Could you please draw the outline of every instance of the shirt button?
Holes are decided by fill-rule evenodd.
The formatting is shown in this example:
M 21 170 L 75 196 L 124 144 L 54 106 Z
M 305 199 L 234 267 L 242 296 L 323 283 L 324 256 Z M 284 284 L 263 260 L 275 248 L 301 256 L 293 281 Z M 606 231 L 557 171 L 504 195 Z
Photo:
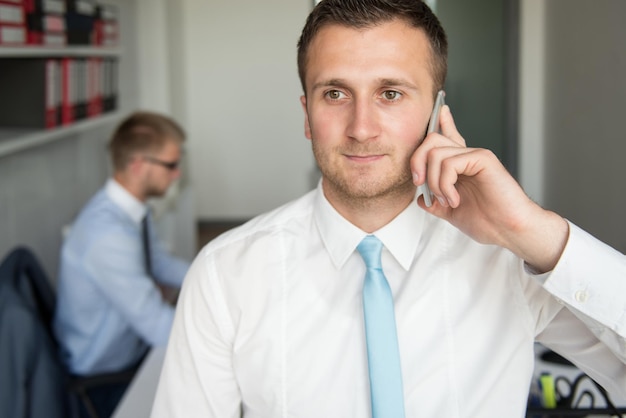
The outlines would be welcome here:
M 588 299 L 588 295 L 589 296 L 587 291 L 577 291 L 575 294 L 575 298 L 577 302 L 581 303 L 585 303 Z

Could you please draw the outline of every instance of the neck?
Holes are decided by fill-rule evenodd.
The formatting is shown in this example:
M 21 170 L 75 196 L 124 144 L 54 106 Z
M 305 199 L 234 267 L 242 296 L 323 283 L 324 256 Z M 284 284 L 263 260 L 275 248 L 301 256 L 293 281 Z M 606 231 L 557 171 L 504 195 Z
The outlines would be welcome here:
M 133 177 L 128 175 L 124 172 L 116 172 L 113 176 L 114 180 L 119 184 L 132 195 L 140 201 L 145 203 L 147 201 L 147 197 L 143 191 L 143 188 L 138 185 L 136 181 L 133 181 Z

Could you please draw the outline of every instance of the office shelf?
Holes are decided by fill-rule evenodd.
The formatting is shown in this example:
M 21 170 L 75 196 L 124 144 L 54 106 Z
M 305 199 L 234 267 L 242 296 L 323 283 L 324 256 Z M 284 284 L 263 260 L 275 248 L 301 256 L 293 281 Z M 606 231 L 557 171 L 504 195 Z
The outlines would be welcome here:
M 17 128 L 0 125 L 0 158 L 4 156 L 25 150 L 77 133 L 88 130 L 117 119 L 119 114 L 114 111 L 110 113 L 104 113 L 95 117 L 81 120 L 70 125 L 57 127 L 52 129 L 30 128 Z M 71 45 L 57 46 L 26 45 L 12 46 L 0 45 L 0 66 L 3 59 L 28 58 L 70 58 L 109 57 L 116 58 L 121 55 L 120 47 L 98 46 L 75 46 Z M 6 96 L 1 100 L 10 100 Z
M 120 116 L 119 112 L 111 112 L 92 118 L 79 121 L 67 126 L 63 126 L 51 129 L 44 130 L 11 128 L 4 128 L 0 127 L 0 158 L 5 156 L 61 139 L 70 135 L 83 132 L 111 122 L 116 122 Z
M 119 56 L 121 53 L 121 49 L 116 47 L 101 47 L 79 46 L 50 47 L 34 46 L 24 45 L 26 46 L 12 47 L 0 46 L 0 58 L 18 58 L 41 57 L 80 57 L 89 56 L 94 57 Z

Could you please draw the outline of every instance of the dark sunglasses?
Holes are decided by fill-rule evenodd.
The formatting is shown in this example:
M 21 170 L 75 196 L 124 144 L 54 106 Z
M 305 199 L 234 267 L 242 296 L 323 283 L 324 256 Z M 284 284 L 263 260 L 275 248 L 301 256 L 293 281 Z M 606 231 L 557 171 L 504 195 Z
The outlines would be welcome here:
M 149 162 L 155 164 L 162 166 L 171 171 L 177 170 L 180 164 L 180 161 L 174 161 L 170 162 L 164 161 L 153 157 L 147 156 L 143 156 L 144 160 Z

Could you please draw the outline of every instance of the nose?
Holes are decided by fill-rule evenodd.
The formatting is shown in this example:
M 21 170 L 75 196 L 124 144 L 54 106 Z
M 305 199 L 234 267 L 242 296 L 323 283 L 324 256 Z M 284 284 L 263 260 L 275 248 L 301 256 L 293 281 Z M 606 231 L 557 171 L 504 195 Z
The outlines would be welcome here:
M 379 118 L 375 103 L 365 99 L 354 101 L 350 110 L 349 121 L 347 128 L 347 135 L 351 138 L 360 142 L 364 142 L 377 137 L 380 132 Z
M 181 177 L 182 173 L 181 167 L 179 166 L 173 170 L 170 171 L 170 176 L 172 180 L 175 180 Z

